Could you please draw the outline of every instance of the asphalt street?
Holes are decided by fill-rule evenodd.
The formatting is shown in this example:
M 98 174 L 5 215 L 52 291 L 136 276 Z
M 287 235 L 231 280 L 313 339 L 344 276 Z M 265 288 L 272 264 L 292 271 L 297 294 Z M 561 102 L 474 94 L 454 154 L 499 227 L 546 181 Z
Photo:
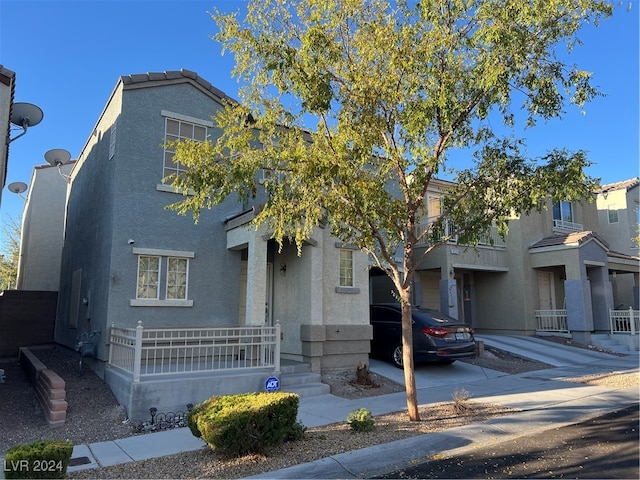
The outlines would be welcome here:
M 536 478 L 606 479 L 640 479 L 639 428 L 639 410 L 637 406 L 617 410 L 583 422 L 513 439 L 509 441 L 476 450 L 450 458 L 440 458 L 436 453 L 433 460 L 378 477 L 384 479 L 400 478 L 443 479 Z

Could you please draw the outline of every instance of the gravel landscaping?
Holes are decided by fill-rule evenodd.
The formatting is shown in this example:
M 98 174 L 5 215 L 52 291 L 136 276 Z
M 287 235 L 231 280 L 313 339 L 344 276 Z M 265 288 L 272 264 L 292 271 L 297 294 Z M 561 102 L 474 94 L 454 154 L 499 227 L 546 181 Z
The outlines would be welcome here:
M 421 422 L 408 422 L 406 412 L 398 412 L 376 417 L 375 429 L 371 432 L 352 433 L 345 423 L 307 429 L 304 439 L 267 450 L 261 454 L 235 458 L 227 458 L 207 448 L 187 453 L 109 467 L 68 473 L 69 478 L 238 478 L 318 459 L 338 453 L 483 420 L 492 416 L 514 413 L 506 408 L 483 404 L 470 399 L 468 411 L 462 414 L 454 411 L 452 402 L 421 407 Z M 6 374 L 6 383 L 0 385 L 0 402 L 4 414 L 0 420 L 0 456 L 11 446 L 45 438 L 63 439 L 78 444 L 110 440 L 141 434 L 126 418 L 126 413 L 101 379 L 86 367 L 79 374 L 77 353 L 61 347 L 52 347 L 34 350 L 39 359 L 66 381 L 68 407 L 67 420 L 64 426 L 51 428 L 46 424 L 27 376 L 15 360 L 6 360 L 0 363 Z M 329 384 L 333 394 L 349 398 L 357 398 L 403 391 L 402 386 L 383 377 L 371 373 L 371 385 L 360 385 L 355 382 L 355 371 L 327 372 L 322 380 Z M 494 349 L 487 349 L 481 356 L 467 362 L 512 374 L 548 368 L 546 364 L 528 361 Z M 638 375 L 613 374 L 572 380 L 587 383 L 620 387 L 638 385 Z

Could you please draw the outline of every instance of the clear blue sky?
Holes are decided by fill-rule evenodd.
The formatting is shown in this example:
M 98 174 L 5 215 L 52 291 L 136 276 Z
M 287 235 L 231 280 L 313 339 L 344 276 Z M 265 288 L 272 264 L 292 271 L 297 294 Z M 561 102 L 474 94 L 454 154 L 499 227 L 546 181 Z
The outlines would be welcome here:
M 29 183 L 33 166 L 44 164 L 44 152 L 54 148 L 67 149 L 75 159 L 80 152 L 120 75 L 186 68 L 192 70 L 232 97 L 237 98 L 238 84 L 229 76 L 233 65 L 232 55 L 220 56 L 220 46 L 209 37 L 215 33 L 215 23 L 207 13 L 214 5 L 223 12 L 240 10 L 247 2 L 235 0 L 133 0 L 68 0 L 0 0 L 0 63 L 16 73 L 15 101 L 35 103 L 44 111 L 44 121 L 10 145 L 7 184 L 17 181 Z M 526 132 L 529 153 L 537 156 L 552 148 L 585 149 L 594 165 L 586 173 L 608 183 L 639 176 L 638 24 L 640 11 L 639 1 L 632 1 L 631 11 L 627 11 L 628 0 L 613 0 L 616 6 L 613 16 L 597 28 L 590 26 L 579 35 L 585 44 L 568 57 L 582 68 L 595 74 L 595 83 L 607 96 L 596 100 L 586 106 L 584 115 L 572 106 L 562 121 L 554 121 Z M 21 215 L 24 201 L 4 188 L 0 210 L 0 226 Z

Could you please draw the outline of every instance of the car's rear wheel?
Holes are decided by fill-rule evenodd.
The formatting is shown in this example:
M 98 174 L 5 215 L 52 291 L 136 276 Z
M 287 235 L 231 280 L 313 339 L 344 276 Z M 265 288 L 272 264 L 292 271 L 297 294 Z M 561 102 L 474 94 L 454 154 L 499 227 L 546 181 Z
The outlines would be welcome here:
M 398 368 L 403 368 L 403 350 L 402 345 L 403 344 L 399 343 L 391 350 L 391 360 L 394 365 Z

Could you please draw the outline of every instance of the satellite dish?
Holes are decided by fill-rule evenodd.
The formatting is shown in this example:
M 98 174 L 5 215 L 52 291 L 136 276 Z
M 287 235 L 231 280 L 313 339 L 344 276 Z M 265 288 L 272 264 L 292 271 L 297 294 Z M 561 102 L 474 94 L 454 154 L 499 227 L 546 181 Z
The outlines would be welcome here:
M 71 154 L 67 150 L 61 149 L 51 149 L 45 153 L 44 158 L 50 165 L 55 166 L 60 166 L 69 163 L 71 158 Z
M 13 182 L 8 185 L 8 190 L 14 193 L 19 195 L 26 191 L 27 187 L 27 185 L 23 182 Z
M 10 117 L 10 122 L 16 125 L 25 128 L 39 124 L 43 118 L 43 111 L 37 106 L 33 104 L 23 102 L 13 103 L 11 118 Z

